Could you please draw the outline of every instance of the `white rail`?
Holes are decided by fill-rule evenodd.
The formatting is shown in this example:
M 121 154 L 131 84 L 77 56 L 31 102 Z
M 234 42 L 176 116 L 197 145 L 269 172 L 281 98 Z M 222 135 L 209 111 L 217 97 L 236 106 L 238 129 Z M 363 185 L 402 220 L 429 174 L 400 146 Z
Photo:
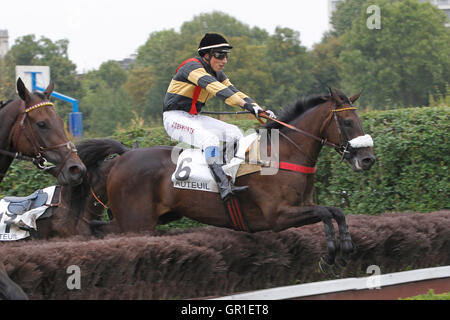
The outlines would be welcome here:
M 232 295 L 211 299 L 212 300 L 280 300 L 317 295 L 331 293 L 355 290 L 375 289 L 387 286 L 397 285 L 407 283 L 435 279 L 446 278 L 450 278 L 450 266 L 430 268 L 387 274 L 383 275 L 381 274 L 360 278 L 350 278 L 335 280 L 317 282 L 267 289 Z

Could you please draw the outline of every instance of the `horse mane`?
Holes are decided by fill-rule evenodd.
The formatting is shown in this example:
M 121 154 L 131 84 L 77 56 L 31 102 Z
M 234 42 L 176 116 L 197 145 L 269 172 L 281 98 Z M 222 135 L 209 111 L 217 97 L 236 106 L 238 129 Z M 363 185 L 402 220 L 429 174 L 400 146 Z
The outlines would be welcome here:
M 115 140 L 111 139 L 87 139 L 80 142 L 76 145 L 78 151 L 78 155 L 85 165 L 88 171 L 89 172 L 98 169 L 102 163 L 107 157 L 111 157 L 115 154 L 122 154 L 130 149 L 128 148 L 121 143 Z
M 114 154 L 122 154 L 130 149 L 119 142 L 111 139 L 87 139 L 76 144 L 79 156 L 87 168 L 87 174 L 80 185 L 74 187 L 70 187 L 70 201 L 74 214 L 78 216 L 83 212 L 87 200 L 90 193 L 91 185 L 101 184 L 106 181 L 106 177 L 109 172 L 110 166 L 107 160 L 112 158 Z
M 10 99 L 6 101 L 0 101 L 0 109 L 4 107 L 8 104 L 14 100 L 12 99 Z
M 295 102 L 289 105 L 281 111 L 278 117 L 278 120 L 287 123 L 297 118 L 309 110 L 331 99 L 331 95 L 329 94 L 325 95 L 321 94 L 310 95 L 304 96 Z M 273 121 L 268 121 L 264 126 L 264 128 L 269 129 L 281 129 L 285 127 L 280 124 Z M 334 89 L 335 93 L 345 102 L 349 102 L 349 100 L 342 91 L 338 89 Z

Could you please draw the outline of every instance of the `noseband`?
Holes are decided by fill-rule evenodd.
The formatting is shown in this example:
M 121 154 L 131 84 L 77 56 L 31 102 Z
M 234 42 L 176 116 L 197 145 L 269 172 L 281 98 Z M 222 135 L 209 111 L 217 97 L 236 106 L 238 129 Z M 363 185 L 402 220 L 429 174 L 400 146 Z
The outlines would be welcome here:
M 25 128 L 25 124 L 27 117 L 28 113 L 39 108 L 48 106 L 53 107 L 53 103 L 46 101 L 34 105 L 24 110 L 26 111 L 22 113 L 20 123 L 20 129 L 16 135 L 19 136 L 23 132 L 28 141 L 30 142 L 34 150 L 34 157 L 29 157 L 25 156 L 18 152 L 17 153 L 1 150 L 0 149 L 0 153 L 20 160 L 30 161 L 34 163 L 39 169 L 46 170 L 50 169 L 53 166 L 46 166 L 47 159 L 41 154 L 43 153 L 63 147 L 66 147 L 69 151 L 64 159 L 60 165 L 55 177 L 58 177 L 61 172 L 64 165 L 72 153 L 77 153 L 77 149 L 73 143 L 69 141 L 64 143 L 49 147 L 45 147 L 37 141 L 42 141 L 42 139 L 37 139 L 32 129 L 30 122 L 28 120 L 29 134 Z

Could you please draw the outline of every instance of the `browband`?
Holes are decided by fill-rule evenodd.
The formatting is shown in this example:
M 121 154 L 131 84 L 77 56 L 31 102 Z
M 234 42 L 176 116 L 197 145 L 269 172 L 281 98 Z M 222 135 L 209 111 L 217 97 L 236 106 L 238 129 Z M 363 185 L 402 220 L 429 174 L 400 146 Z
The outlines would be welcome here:
M 25 112 L 27 112 L 27 113 L 33 110 L 37 109 L 41 107 L 48 106 L 52 106 L 52 107 L 54 106 L 53 103 L 46 101 L 48 102 L 42 102 L 34 105 L 26 109 Z

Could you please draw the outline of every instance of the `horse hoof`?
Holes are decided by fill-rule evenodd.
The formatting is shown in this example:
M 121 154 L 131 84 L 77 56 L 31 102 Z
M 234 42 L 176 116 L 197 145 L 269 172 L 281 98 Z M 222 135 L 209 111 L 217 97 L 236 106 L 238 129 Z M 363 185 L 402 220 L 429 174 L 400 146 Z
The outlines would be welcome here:
M 344 254 L 349 255 L 355 251 L 355 248 L 352 241 L 343 241 L 341 244 L 341 252 Z

